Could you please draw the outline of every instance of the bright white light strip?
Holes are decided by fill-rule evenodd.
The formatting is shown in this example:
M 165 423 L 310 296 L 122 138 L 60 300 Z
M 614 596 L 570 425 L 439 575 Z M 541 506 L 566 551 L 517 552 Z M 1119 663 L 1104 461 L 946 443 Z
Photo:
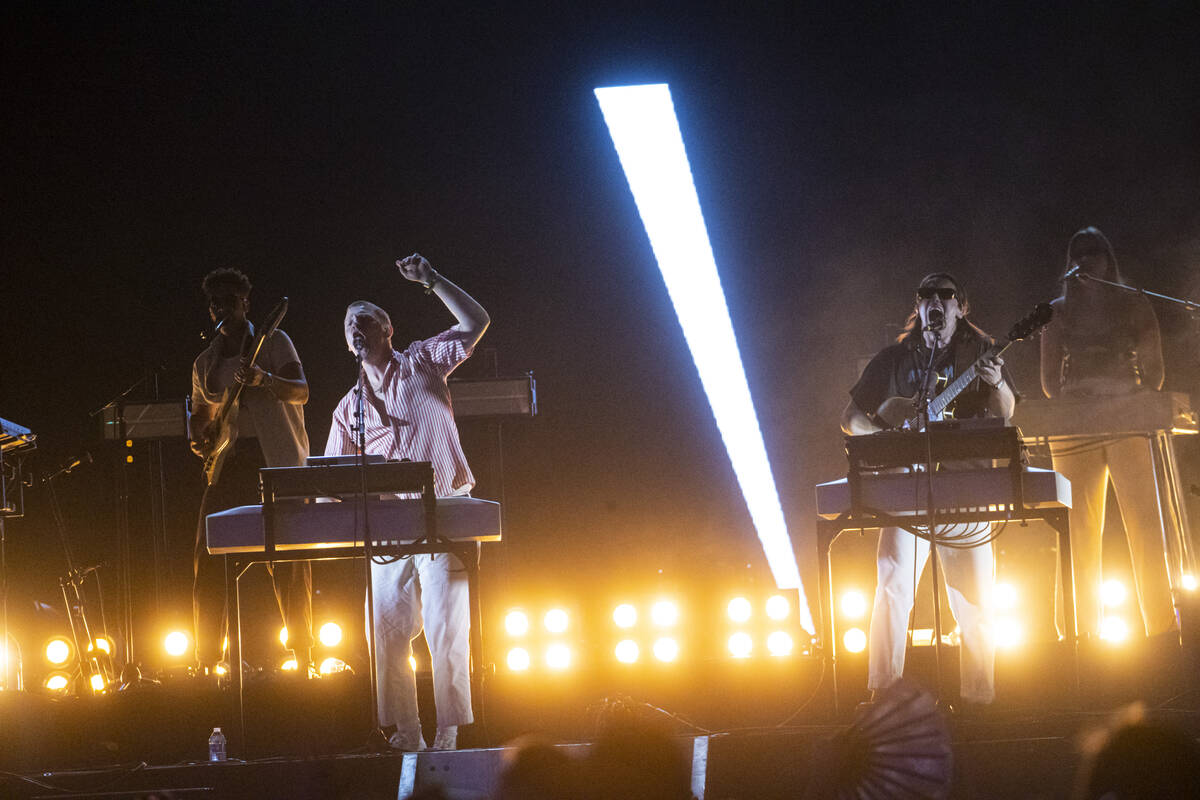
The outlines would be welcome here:
M 799 589 L 802 624 L 809 633 L 815 632 L 743 368 L 671 98 L 666 83 L 636 86 L 597 88 L 595 92 L 721 434 L 777 586 L 782 589 Z

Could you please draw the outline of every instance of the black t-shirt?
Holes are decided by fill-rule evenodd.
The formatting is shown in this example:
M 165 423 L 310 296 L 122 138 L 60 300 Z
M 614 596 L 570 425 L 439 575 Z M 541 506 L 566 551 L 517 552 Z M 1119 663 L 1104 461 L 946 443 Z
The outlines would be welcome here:
M 922 374 L 929 363 L 930 352 L 919 335 L 914 335 L 881 351 L 873 357 L 850 392 L 855 405 L 876 424 L 887 426 L 876 414 L 880 405 L 891 396 L 912 397 L 916 395 Z M 948 383 L 968 369 L 993 343 L 992 339 L 979 336 L 971 326 L 960 323 L 948 346 L 936 355 L 934 370 Z M 987 401 L 994 389 L 979 377 L 971 382 L 950 407 L 956 419 L 987 416 Z M 1006 382 L 1013 387 L 1007 368 L 1003 366 L 1002 373 Z M 942 390 L 940 386 L 932 392 L 935 397 Z

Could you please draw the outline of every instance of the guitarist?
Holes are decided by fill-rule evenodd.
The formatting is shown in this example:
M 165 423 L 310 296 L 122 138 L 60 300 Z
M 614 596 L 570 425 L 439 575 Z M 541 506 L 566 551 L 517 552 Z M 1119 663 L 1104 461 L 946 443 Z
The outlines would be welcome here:
M 966 318 L 969 308 L 965 292 L 954 277 L 946 273 L 931 273 L 919 283 L 915 305 L 897 342 L 884 349 L 871 360 L 850 392 L 851 398 L 842 416 L 842 430 L 849 435 L 869 434 L 890 427 L 879 411 L 892 398 L 917 396 L 922 379 L 928 375 L 930 399 L 939 393 L 935 380 L 953 380 L 986 353 L 994 341 Z M 888 688 L 903 675 L 907 631 L 917 580 L 929 555 L 929 542 L 898 528 L 881 529 L 878 548 L 877 585 L 870 626 L 868 687 L 874 691 Z M 994 562 L 991 544 L 963 549 L 937 548 L 943 566 L 950 606 L 961 632 L 961 695 L 968 704 L 988 704 L 994 699 L 994 643 L 990 625 Z M 1011 417 L 1017 398 L 1000 356 L 989 356 L 975 366 L 978 376 L 959 396 L 953 408 L 957 417 Z
M 205 492 L 195 541 L 193 598 L 194 636 L 200 672 L 211 671 L 222 658 L 227 609 L 223 560 L 207 555 L 204 517 L 227 508 L 260 502 L 257 470 L 264 466 L 302 466 L 310 450 L 302 411 L 309 394 L 307 382 L 292 340 L 280 329 L 265 340 L 254 364 L 246 357 L 254 350 L 255 330 L 247 318 L 251 285 L 246 275 L 236 269 L 222 268 L 210 272 L 201 283 L 218 334 L 193 363 L 191 413 L 187 424 L 193 452 L 206 459 L 225 435 L 235 436 L 217 479 Z M 311 567 L 307 561 L 269 565 L 280 610 L 301 675 L 311 675 L 311 626 Z M 229 408 L 238 387 L 242 387 L 235 409 Z M 233 417 L 234 425 L 222 430 L 221 421 Z

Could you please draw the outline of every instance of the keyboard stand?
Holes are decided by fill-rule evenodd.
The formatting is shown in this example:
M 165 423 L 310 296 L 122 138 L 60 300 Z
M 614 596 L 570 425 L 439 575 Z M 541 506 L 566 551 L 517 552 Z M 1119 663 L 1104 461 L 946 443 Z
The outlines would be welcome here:
M 832 519 L 817 518 L 818 577 L 821 614 L 821 636 L 825 662 L 831 676 L 835 714 L 841 712 L 838 685 L 838 643 L 834 620 L 834 595 L 830 552 L 833 543 L 844 530 L 896 527 L 920 536 L 916 529 L 923 516 L 896 516 L 866 512 L 855 514 L 852 510 Z M 1062 579 L 1065 635 L 1072 665 L 1071 689 L 1077 696 L 1079 685 L 1077 626 L 1068 508 L 1024 508 L 1018 505 L 993 511 L 954 513 L 943 511 L 937 515 L 937 524 L 1043 520 L 1056 530 Z

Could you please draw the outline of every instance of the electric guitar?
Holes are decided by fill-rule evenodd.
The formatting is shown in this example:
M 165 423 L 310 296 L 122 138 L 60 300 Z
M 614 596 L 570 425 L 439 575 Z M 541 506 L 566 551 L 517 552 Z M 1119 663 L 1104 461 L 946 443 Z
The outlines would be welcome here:
M 224 464 L 237 437 L 237 422 L 240 396 L 246 384 L 236 382 L 225 390 L 217 411 L 207 429 L 210 433 L 206 437 L 204 471 L 207 486 L 212 486 L 217 482 Z M 284 296 L 271 311 L 256 335 L 253 344 L 242 352 L 248 366 L 255 366 L 266 340 L 274 333 L 286 313 L 288 306 L 288 298 Z
M 1013 326 L 1004 342 L 993 345 L 970 366 L 936 395 L 928 404 L 928 419 L 939 420 L 952 415 L 947 409 L 959 395 L 977 376 L 977 369 L 984 360 L 1001 354 L 1014 342 L 1025 339 L 1046 325 L 1050 321 L 1053 311 L 1049 303 L 1039 303 L 1033 311 Z M 892 429 L 919 429 L 920 412 L 916 405 L 916 397 L 897 397 L 889 398 L 882 403 L 876 413 L 877 417 Z

